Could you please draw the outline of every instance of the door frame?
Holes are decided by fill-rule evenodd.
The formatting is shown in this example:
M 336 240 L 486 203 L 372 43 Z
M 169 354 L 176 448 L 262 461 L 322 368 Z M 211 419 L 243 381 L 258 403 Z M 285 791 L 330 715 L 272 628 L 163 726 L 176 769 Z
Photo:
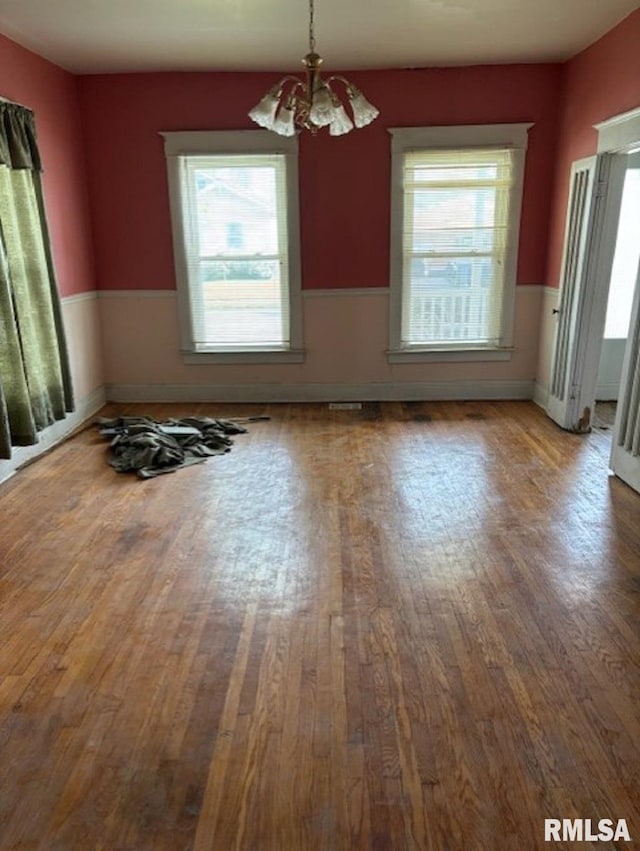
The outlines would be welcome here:
M 606 320 L 607 305 L 618 227 L 627 155 L 640 148 L 640 107 L 629 112 L 616 116 L 593 126 L 598 132 L 596 175 L 594 201 L 596 207 L 590 222 L 590 231 L 587 235 L 583 292 L 577 306 L 574 353 L 570 364 L 569 399 L 566 421 L 562 426 L 574 432 L 590 432 L 595 400 L 598 369 Z

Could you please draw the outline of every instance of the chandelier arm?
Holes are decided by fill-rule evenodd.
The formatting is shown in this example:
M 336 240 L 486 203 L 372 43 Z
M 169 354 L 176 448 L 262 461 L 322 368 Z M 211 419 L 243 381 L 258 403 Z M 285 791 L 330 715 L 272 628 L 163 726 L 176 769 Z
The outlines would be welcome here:
M 357 92 L 358 90 L 356 86 L 355 86 L 343 76 L 335 74 L 330 76 L 324 81 L 328 85 L 334 81 L 338 81 L 344 84 L 344 85 L 349 92 Z
M 307 98 L 306 87 L 305 83 L 301 80 L 297 78 L 292 78 L 295 79 L 295 83 L 289 91 L 287 98 L 287 107 L 298 109 L 300 104 L 306 102 Z
M 286 84 L 289 82 L 294 82 L 295 84 L 292 89 L 292 92 L 298 86 L 305 86 L 298 77 L 294 75 L 285 75 L 271 90 L 276 90 L 280 93 L 282 93 Z

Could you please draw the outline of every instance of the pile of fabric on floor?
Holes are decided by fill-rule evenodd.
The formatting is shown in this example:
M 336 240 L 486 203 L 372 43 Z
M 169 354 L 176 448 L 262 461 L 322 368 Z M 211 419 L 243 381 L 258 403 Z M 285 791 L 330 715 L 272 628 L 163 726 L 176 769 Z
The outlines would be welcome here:
M 108 451 L 108 463 L 119 472 L 135 471 L 139 477 L 145 479 L 172 472 L 179 468 L 202 462 L 211 456 L 229 452 L 233 443 L 230 435 L 245 433 L 246 429 L 237 423 L 228 420 L 205 417 L 188 417 L 179 419 L 156 420 L 149 417 L 119 417 L 114 419 L 101 418 L 96 421 L 102 435 L 111 439 Z

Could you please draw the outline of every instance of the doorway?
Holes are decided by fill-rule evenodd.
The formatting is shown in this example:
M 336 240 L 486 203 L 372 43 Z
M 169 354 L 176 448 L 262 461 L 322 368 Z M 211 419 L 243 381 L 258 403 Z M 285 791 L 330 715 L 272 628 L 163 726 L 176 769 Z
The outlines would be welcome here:
M 609 285 L 604 333 L 596 381 L 595 408 L 592 426 L 597 429 L 607 431 L 614 426 L 617 401 L 619 397 L 624 357 L 629 331 L 637 272 L 640 259 L 640 151 L 627 155 L 627 160 L 613 260 Z
M 579 433 L 591 431 L 592 426 L 608 308 L 609 285 L 612 280 L 616 251 L 620 242 L 618 269 L 633 269 L 633 252 L 638 249 L 637 155 L 640 151 L 640 112 L 639 108 L 598 124 L 598 152 L 596 157 L 574 163 L 572 170 L 572 190 L 569 200 L 559 306 L 553 312 L 558 320 L 556 329 L 547 412 L 562 428 Z M 631 273 L 631 318 L 618 320 L 629 328 L 626 338 L 620 330 L 613 332 L 624 350 L 615 421 L 612 431 L 610 470 L 640 493 L 640 271 L 635 253 L 635 276 Z M 622 235 L 619 226 L 625 187 L 627 199 Z M 622 276 L 621 289 L 629 296 L 628 273 Z M 636 232 L 626 240 L 625 227 Z M 636 247 L 623 250 L 623 244 Z M 612 304 L 612 323 L 616 312 Z

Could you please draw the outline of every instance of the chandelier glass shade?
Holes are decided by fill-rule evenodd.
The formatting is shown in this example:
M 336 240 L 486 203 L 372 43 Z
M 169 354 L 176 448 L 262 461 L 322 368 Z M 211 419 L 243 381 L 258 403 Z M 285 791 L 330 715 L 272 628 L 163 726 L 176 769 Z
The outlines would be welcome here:
M 320 75 L 320 69 L 323 59 L 315 50 L 314 24 L 314 0 L 310 0 L 309 51 L 302 61 L 306 69 L 305 80 L 293 75 L 287 75 L 268 91 L 260 101 L 249 113 L 249 117 L 260 126 L 283 136 L 292 136 L 303 129 L 315 134 L 319 128 L 328 126 L 330 135 L 335 136 L 343 135 L 355 128 L 365 127 L 377 117 L 379 112 L 364 96 L 360 90 L 339 74 L 323 79 Z M 342 88 L 346 97 L 347 108 L 338 93 Z

